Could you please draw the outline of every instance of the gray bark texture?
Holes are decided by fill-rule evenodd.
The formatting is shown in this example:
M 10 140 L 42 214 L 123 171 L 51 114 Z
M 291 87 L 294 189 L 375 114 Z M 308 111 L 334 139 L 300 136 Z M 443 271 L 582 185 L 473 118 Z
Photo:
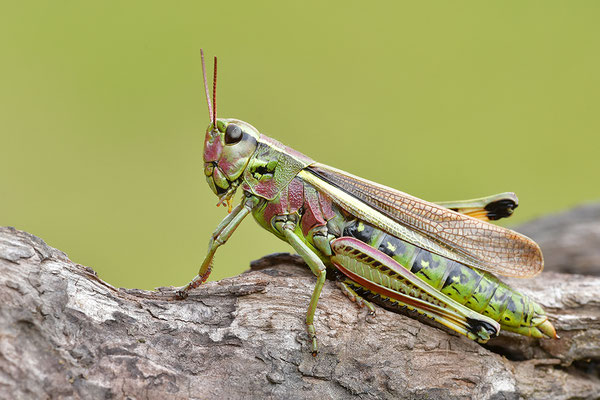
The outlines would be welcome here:
M 535 239 L 543 250 L 545 262 L 545 271 L 551 271 L 582 274 L 600 276 L 600 203 L 593 203 L 556 215 L 551 215 L 540 218 L 519 226 L 518 230 L 522 233 Z
M 332 281 L 325 282 L 315 319 L 321 353 L 313 358 L 308 345 L 304 319 L 315 279 L 299 257 L 280 253 L 253 262 L 250 272 L 217 282 L 209 282 L 193 291 L 186 300 L 176 300 L 174 288 L 160 288 L 155 291 L 115 288 L 100 279 L 93 270 L 70 261 L 67 256 L 31 234 L 11 228 L 0 228 L 0 397 L 4 399 L 189 399 L 338 399 L 349 398 L 372 399 L 600 399 L 600 277 L 546 272 L 533 279 L 506 281 L 541 303 L 552 318 L 561 340 L 537 340 L 505 332 L 483 346 L 451 332 L 378 307 L 374 318 L 347 299 Z M 528 224 L 524 230 L 543 244 L 548 263 L 555 264 L 554 256 L 570 271 L 579 264 L 585 272 L 600 271 L 600 206 L 590 206 L 569 212 L 573 215 L 587 213 L 585 218 L 568 218 L 562 215 Z M 551 246 L 567 246 L 569 258 Z M 552 226 L 551 218 L 563 221 Z

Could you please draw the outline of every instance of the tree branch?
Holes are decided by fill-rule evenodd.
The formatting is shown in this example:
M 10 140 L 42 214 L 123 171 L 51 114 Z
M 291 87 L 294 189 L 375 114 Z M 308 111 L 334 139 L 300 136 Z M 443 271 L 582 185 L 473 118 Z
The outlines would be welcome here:
M 504 333 L 484 347 L 465 338 L 378 307 L 376 318 L 366 318 L 366 312 L 350 302 L 332 282 L 326 282 L 315 318 L 321 353 L 316 357 L 311 356 L 303 321 L 315 280 L 298 257 L 279 253 L 254 262 L 249 272 L 233 278 L 208 283 L 193 291 L 186 300 L 175 300 L 174 288 L 160 288 L 156 291 L 117 289 L 98 278 L 92 269 L 71 262 L 65 254 L 46 245 L 40 238 L 12 228 L 0 228 L 0 392 L 11 398 L 147 398 L 151 399 L 224 398 L 447 398 L 596 398 L 600 392 L 598 365 L 600 355 L 600 277 L 546 273 L 535 279 L 509 282 L 540 302 L 553 318 L 561 340 L 537 340 Z

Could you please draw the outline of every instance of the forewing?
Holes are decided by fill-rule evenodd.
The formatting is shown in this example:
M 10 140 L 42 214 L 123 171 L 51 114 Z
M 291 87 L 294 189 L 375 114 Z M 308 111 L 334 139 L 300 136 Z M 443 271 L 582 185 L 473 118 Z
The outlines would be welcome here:
M 441 206 L 425 201 L 388 187 L 357 177 L 345 172 L 316 162 L 308 167 L 308 171 L 385 215 L 397 223 L 422 235 L 425 241 L 405 234 L 403 238 L 417 246 L 473 267 L 500 275 L 516 277 L 527 277 L 535 275 L 543 269 L 543 260 L 541 252 L 537 244 L 529 238 L 511 230 L 488 223 L 447 209 Z

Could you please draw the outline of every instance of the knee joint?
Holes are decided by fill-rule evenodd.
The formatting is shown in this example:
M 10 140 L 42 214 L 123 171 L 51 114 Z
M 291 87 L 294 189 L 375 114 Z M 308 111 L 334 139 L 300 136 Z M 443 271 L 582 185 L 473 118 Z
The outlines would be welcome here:
M 291 231 L 295 230 L 296 226 L 298 222 L 298 216 L 294 214 L 287 215 L 278 215 L 273 218 L 271 223 L 274 229 L 281 233 L 285 230 L 291 230 Z

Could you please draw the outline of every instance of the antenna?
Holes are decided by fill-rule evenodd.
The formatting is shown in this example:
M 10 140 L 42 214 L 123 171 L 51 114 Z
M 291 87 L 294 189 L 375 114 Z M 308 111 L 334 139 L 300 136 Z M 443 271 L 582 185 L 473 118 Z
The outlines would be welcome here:
M 202 49 L 200 50 L 201 54 L 201 59 L 203 76 L 205 92 L 209 111 L 209 117 L 212 123 L 213 122 L 215 121 L 213 110 L 213 108 L 208 87 L 207 80 L 205 63 L 203 50 Z M 216 71 L 216 56 L 215 58 L 215 73 Z M 216 81 L 215 83 L 215 90 L 216 88 Z
M 217 75 L 217 58 L 215 55 L 214 60 L 214 65 L 213 86 L 213 108 L 212 106 L 213 114 L 212 116 L 213 120 L 213 126 L 216 128 L 217 111 L 216 100 Z

